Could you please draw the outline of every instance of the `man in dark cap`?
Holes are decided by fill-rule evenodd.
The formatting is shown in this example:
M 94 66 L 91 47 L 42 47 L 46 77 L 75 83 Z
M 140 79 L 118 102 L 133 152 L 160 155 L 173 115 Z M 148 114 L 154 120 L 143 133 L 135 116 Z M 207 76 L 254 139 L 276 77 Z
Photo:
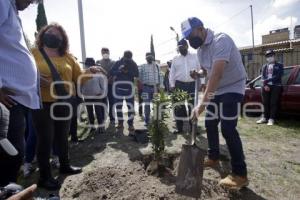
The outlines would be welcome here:
M 122 108 L 123 104 L 123 100 L 125 99 L 128 109 L 128 129 L 131 134 L 135 130 L 133 122 L 134 120 L 134 95 L 135 91 L 134 84 L 134 78 L 137 78 L 139 76 L 138 67 L 134 60 L 132 58 L 132 51 L 125 51 L 123 56 L 120 60 L 115 63 L 110 72 L 110 73 L 114 80 L 113 93 L 115 100 L 115 105 L 117 110 L 118 124 L 117 129 L 123 129 L 124 127 L 123 123 L 124 121 Z
M 262 91 L 262 96 L 264 107 L 264 113 L 261 119 L 257 121 L 257 124 L 267 123 L 267 125 L 274 125 L 275 120 L 278 108 L 278 102 L 280 98 L 281 90 L 281 79 L 283 72 L 283 66 L 282 64 L 277 62 L 275 58 L 275 52 L 272 50 L 267 50 L 265 54 L 266 59 L 267 63 L 262 67 L 262 80 L 263 84 Z

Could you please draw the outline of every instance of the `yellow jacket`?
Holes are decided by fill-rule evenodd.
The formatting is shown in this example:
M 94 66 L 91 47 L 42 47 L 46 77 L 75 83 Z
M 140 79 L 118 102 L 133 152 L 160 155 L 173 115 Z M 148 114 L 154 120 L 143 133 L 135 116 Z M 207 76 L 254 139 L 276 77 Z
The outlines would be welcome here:
M 70 94 L 75 95 L 75 85 L 80 75 L 84 73 L 81 68 L 80 66 L 75 59 L 71 54 L 67 54 L 61 57 L 51 57 L 50 59 L 56 68 L 62 80 L 65 81 L 72 83 L 72 88 L 64 86 L 69 93 Z M 48 77 L 52 79 L 52 75 L 48 65 L 38 49 L 32 49 L 32 53 L 35 59 L 38 68 L 41 75 Z M 51 95 L 50 90 L 50 86 L 48 87 L 41 87 L 41 92 L 42 102 L 53 102 L 57 100 Z M 54 95 L 55 93 L 55 89 L 53 89 L 54 91 Z

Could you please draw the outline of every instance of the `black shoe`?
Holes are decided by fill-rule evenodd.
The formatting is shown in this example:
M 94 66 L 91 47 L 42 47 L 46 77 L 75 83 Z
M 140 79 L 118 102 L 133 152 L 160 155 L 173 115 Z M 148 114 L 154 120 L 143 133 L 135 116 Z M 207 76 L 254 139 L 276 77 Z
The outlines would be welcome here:
M 93 127 L 92 127 L 89 132 L 91 134 L 93 134 L 97 129 Z
M 69 165 L 70 166 L 60 167 L 60 173 L 63 174 L 68 174 L 72 175 L 73 174 L 78 174 L 82 172 L 82 168 Z
M 61 186 L 57 180 L 53 178 L 48 178 L 50 179 L 40 179 L 38 183 L 38 186 L 47 190 L 53 191 L 55 190 L 59 190 Z
M 173 130 L 173 134 L 177 135 L 178 134 L 182 134 L 184 132 L 182 131 L 175 130 L 174 132 Z

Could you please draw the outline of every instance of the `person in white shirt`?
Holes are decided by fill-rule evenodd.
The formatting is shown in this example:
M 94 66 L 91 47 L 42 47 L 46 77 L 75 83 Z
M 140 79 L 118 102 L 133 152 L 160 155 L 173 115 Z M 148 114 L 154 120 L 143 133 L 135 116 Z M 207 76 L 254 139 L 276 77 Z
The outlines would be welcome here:
M 9 110 L 10 113 L 7 137 L 19 153 L 15 156 L 9 156 L 0 152 L 0 186 L 4 186 L 11 182 L 16 182 L 17 180 L 18 172 L 22 163 L 24 155 L 24 143 L 25 119 L 28 109 L 40 109 L 39 86 L 39 78 L 37 68 L 34 60 L 26 44 L 22 27 L 21 21 L 18 15 L 18 10 L 24 10 L 32 3 L 39 2 L 36 0 L 1 0 L 0 3 L 0 103 L 4 104 Z
M 191 97 L 191 101 L 189 101 L 188 112 L 187 114 L 185 105 L 180 105 L 176 106 L 175 111 L 176 125 L 177 131 L 174 132 L 174 134 L 178 134 L 183 132 L 183 122 L 182 118 L 188 117 L 191 113 L 192 107 L 194 104 L 195 80 L 191 77 L 190 73 L 193 71 L 199 71 L 201 68 L 196 54 L 193 54 L 188 51 L 188 45 L 186 40 L 180 40 L 178 43 L 178 50 L 180 54 L 173 59 L 172 62 L 169 78 L 170 87 L 172 92 L 176 88 L 185 91 L 189 93 Z M 191 120 L 190 123 L 191 126 Z

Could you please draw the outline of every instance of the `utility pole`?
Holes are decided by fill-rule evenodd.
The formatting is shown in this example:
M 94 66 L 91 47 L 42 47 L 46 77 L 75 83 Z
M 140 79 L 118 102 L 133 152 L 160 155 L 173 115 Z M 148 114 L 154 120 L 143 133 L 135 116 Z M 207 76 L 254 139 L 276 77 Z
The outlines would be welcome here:
M 78 7 L 79 21 L 80 29 L 81 45 L 81 49 L 83 63 L 84 61 L 85 63 L 86 55 L 85 38 L 84 26 L 83 11 L 82 0 L 78 0 Z
M 176 35 L 176 40 L 178 43 L 179 39 L 179 35 L 173 27 L 171 25 L 170 30 L 173 31 Z
M 254 43 L 254 32 L 253 17 L 253 12 L 252 5 L 250 5 L 251 15 L 251 19 L 252 33 L 252 56 L 254 53 L 254 46 L 255 48 Z
M 171 26 L 170 25 L 170 30 L 173 31 L 176 35 L 176 47 L 179 41 L 179 35 L 175 29 Z M 179 51 L 177 47 L 176 50 L 177 54 Z

